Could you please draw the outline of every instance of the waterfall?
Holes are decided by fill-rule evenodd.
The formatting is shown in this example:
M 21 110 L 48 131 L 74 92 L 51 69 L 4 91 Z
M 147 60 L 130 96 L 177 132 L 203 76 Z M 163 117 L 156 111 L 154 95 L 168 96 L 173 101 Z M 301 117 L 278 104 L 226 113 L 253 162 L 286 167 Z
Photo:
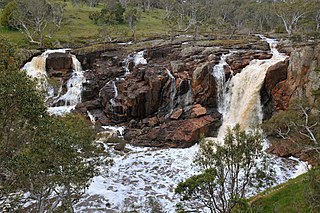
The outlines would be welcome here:
M 130 67 L 129 69 L 130 63 L 133 59 L 133 57 L 129 54 L 125 60 L 124 61 L 124 66 L 123 67 L 125 71 L 125 75 L 128 75 L 130 72 Z
M 222 54 L 221 58 L 218 64 L 213 67 L 212 74 L 214 77 L 216 81 L 217 89 L 217 95 L 218 111 L 221 113 L 223 113 L 225 102 L 225 98 L 226 88 L 228 85 L 225 78 L 225 67 L 228 66 L 229 66 L 226 61 L 226 58 L 232 54 L 233 53 L 230 53 L 226 55 L 224 54 Z
M 124 61 L 123 63 L 124 63 L 123 69 L 125 70 L 125 74 L 124 74 L 125 76 L 129 74 L 130 72 L 130 62 L 133 62 L 134 66 L 136 66 L 140 64 L 144 64 L 143 65 L 147 64 L 147 60 L 144 57 L 144 52 L 145 52 L 144 50 L 134 54 L 133 57 L 130 53 Z
M 84 71 L 82 69 L 81 65 L 75 55 L 71 55 L 73 64 L 73 72 L 70 78 L 67 82 L 66 86 L 67 90 L 65 94 L 61 95 L 62 89 L 61 87 L 58 92 L 58 97 L 54 98 L 55 100 L 52 105 L 59 103 L 63 103 L 63 106 L 49 107 L 48 109 L 49 113 L 58 115 L 62 115 L 71 111 L 77 104 L 81 102 L 82 83 L 85 81 L 84 75 Z M 54 91 L 53 87 L 49 84 L 48 77 L 46 71 L 46 60 L 49 54 L 54 53 L 66 53 L 70 49 L 60 49 L 56 50 L 48 50 L 43 53 L 39 56 L 35 57 L 29 62 L 25 64 L 22 70 L 26 71 L 29 76 L 36 79 L 38 82 L 38 88 L 41 90 L 46 92 L 47 94 L 46 100 L 54 96 Z
M 26 63 L 21 69 L 22 70 L 26 71 L 27 75 L 37 80 L 37 89 L 38 89 L 47 93 L 46 97 L 48 98 L 53 96 L 54 95 L 54 91 L 53 87 L 51 87 L 48 81 L 47 73 L 46 72 L 46 59 L 48 54 L 45 51 L 44 53 L 38 56 L 34 57 L 31 61 Z
M 169 113 L 165 116 L 166 118 L 170 116 L 173 111 L 173 110 L 175 106 L 175 97 L 177 92 L 176 87 L 176 82 L 175 78 L 167 68 L 166 70 L 167 72 L 171 82 L 170 85 L 170 98 L 169 109 Z
M 266 73 L 269 67 L 281 61 L 285 60 L 286 56 L 282 55 L 275 49 L 276 41 L 271 39 L 264 39 L 269 43 L 272 53 L 275 53 L 271 59 L 261 60 L 252 60 L 249 65 L 244 68 L 241 72 L 232 77 L 229 84 L 228 91 L 225 95 L 225 101 L 218 100 L 224 104 L 223 109 L 222 108 L 223 116 L 223 121 L 222 125 L 219 130 L 218 136 L 218 140 L 222 142 L 227 129 L 227 128 L 231 128 L 238 123 L 242 129 L 249 129 L 254 128 L 258 125 L 261 124 L 263 115 L 262 112 L 262 108 L 260 100 L 260 91 L 264 81 Z M 218 70 L 218 67 L 215 69 Z
M 116 82 L 114 80 L 110 80 L 112 81 L 107 82 L 107 86 L 108 85 L 112 84 L 112 86 L 114 93 L 114 97 L 111 99 L 110 100 L 111 105 L 113 106 L 117 105 L 116 104 L 114 100 L 118 95 L 119 91 L 118 93 L 118 87 L 117 89 Z
M 133 59 L 135 67 L 136 66 L 140 64 L 144 64 L 143 65 L 147 64 L 147 61 L 144 57 L 144 52 L 146 51 L 141 51 L 139 52 L 135 54 L 134 53 Z
M 193 101 L 192 91 L 191 80 L 189 79 L 187 80 L 188 84 L 188 90 L 185 94 L 181 95 L 180 96 L 180 91 L 177 93 L 179 94 L 177 98 L 177 104 L 182 107 L 184 107 L 188 106 L 192 104 L 194 100 Z M 180 81 L 180 86 L 179 84 L 178 88 L 181 88 L 182 81 Z

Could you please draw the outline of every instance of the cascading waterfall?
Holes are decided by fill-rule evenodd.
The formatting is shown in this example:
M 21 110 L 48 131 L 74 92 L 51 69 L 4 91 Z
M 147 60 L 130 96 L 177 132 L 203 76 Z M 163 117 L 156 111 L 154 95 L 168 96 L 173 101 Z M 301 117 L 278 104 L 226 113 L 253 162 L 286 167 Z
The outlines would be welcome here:
M 147 64 L 147 61 L 144 57 L 144 52 L 146 51 L 141 51 L 139 52 L 135 54 L 134 53 L 133 60 L 135 66 L 136 66 L 140 64 L 144 64 L 143 65 Z
M 46 98 L 52 97 L 54 95 L 54 91 L 53 89 L 48 82 L 48 79 L 46 71 L 46 59 L 48 55 L 46 51 L 44 53 L 40 55 L 35 57 L 29 62 L 24 65 L 21 69 L 27 72 L 27 75 L 37 80 L 37 88 L 41 91 L 43 91 L 47 93 Z
M 133 205 L 142 212 L 149 212 L 143 207 L 149 198 L 155 198 L 162 206 L 165 212 L 172 213 L 176 213 L 175 206 L 178 201 L 178 197 L 174 193 L 174 189 L 179 182 L 197 173 L 196 169 L 192 163 L 193 158 L 200 146 L 196 145 L 186 149 L 163 149 L 140 147 L 126 146 L 126 154 L 113 152 L 109 146 L 105 146 L 113 154 L 114 164 L 107 173 L 94 177 L 85 197 L 76 206 L 76 210 L 80 212 L 99 212 L 102 208 L 104 212 L 109 210 L 118 212 L 131 209 L 122 209 L 126 205 L 131 206 Z M 256 106 L 260 108 L 255 110 L 251 111 L 252 115 L 257 112 L 261 113 L 260 96 L 260 88 L 265 76 L 266 69 L 273 64 L 285 59 L 285 56 L 274 54 L 273 58 L 269 60 L 254 61 L 241 73 L 235 76 L 228 87 L 228 82 L 220 81 L 225 83 L 224 90 L 228 88 L 227 93 L 224 97 L 226 103 L 222 110 L 227 118 L 229 108 L 235 110 L 247 104 Z M 293 159 L 289 159 L 276 158 L 273 163 L 278 176 L 278 183 L 281 183 L 304 172 L 304 164 Z M 170 82 L 171 93 L 170 100 L 172 105 L 180 102 L 174 99 L 177 93 L 175 84 L 176 80 L 169 70 L 167 70 Z M 255 96 L 251 101 L 246 102 L 240 98 L 241 92 L 245 93 L 250 91 L 251 89 Z M 261 116 L 254 116 L 259 121 L 253 121 L 248 123 L 261 123 Z M 237 92 L 239 84 L 247 89 Z M 248 81 L 245 86 L 241 81 Z M 243 115 L 242 119 L 251 118 Z M 224 119 L 225 126 L 229 119 Z M 235 120 L 240 115 L 234 115 Z M 93 204 L 90 206 L 86 205 L 89 202 Z M 244 110 L 245 112 L 250 113 L 250 110 Z M 224 64 L 223 59 L 219 63 Z M 249 98 L 249 95 L 242 94 Z M 191 95 L 189 92 L 185 94 Z M 231 114 L 228 118 L 231 119 Z M 106 203 L 110 204 L 108 207 Z M 204 210 L 199 208 L 200 211 Z M 244 128 L 248 125 L 247 123 Z
M 58 93 L 58 97 L 53 98 L 56 100 L 51 104 L 53 105 L 57 103 L 64 103 L 63 106 L 48 107 L 48 112 L 52 114 L 58 115 L 62 115 L 71 111 L 77 104 L 81 102 L 82 83 L 85 81 L 84 75 L 84 71 L 83 71 L 80 63 L 74 55 L 71 55 L 73 64 L 73 72 L 71 78 L 67 82 L 67 89 L 66 93 L 59 97 L 61 93 L 61 88 Z M 47 92 L 46 100 L 54 96 L 54 91 L 53 87 L 49 84 L 47 75 L 46 70 L 46 59 L 50 53 L 66 53 L 70 49 L 60 49 L 58 50 L 48 50 L 39 56 L 35 57 L 29 62 L 25 64 L 22 70 L 25 70 L 30 77 L 37 79 L 38 83 L 38 88 L 42 90 Z
M 225 75 L 225 67 L 228 66 L 229 66 L 226 61 L 226 58 L 233 53 L 230 53 L 226 55 L 224 54 L 222 54 L 221 58 L 218 64 L 213 67 L 212 74 L 215 78 L 217 86 L 217 95 L 218 111 L 221 113 L 223 113 L 225 102 L 225 97 L 226 89 L 228 85 L 228 82 L 226 82 Z
M 114 97 L 111 99 L 110 100 L 111 105 L 113 106 L 117 105 L 116 104 L 114 100 L 118 95 L 118 89 L 116 85 L 116 82 L 113 80 L 110 81 L 106 83 L 109 85 L 112 84 L 112 86 L 114 93 Z
M 270 45 L 271 50 L 274 55 L 271 59 L 261 60 L 252 60 L 249 65 L 244 68 L 241 72 L 232 77 L 229 87 L 228 92 L 225 94 L 224 109 L 222 110 L 223 114 L 223 121 L 222 125 L 219 130 L 218 139 L 221 143 L 223 140 L 223 138 L 226 132 L 227 128 L 231 128 L 238 123 L 242 129 L 250 129 L 255 127 L 261 124 L 263 116 L 262 112 L 262 108 L 260 100 L 260 91 L 264 81 L 266 73 L 269 67 L 277 63 L 286 59 L 286 56 L 279 53 L 275 48 L 276 41 L 269 39 L 265 39 Z
M 188 89 L 187 93 L 186 93 L 183 95 L 178 95 L 177 99 L 178 97 L 177 103 L 179 106 L 184 107 L 192 104 L 194 100 L 193 99 L 192 93 L 191 80 L 186 81 L 188 82 Z M 180 83 L 181 85 L 182 81 L 180 81 Z M 180 85 L 179 86 L 180 89 Z
M 129 69 L 130 63 L 131 62 L 133 61 L 134 66 L 136 66 L 140 64 L 144 65 L 147 64 L 147 60 L 144 57 L 144 52 L 146 51 L 142 50 L 144 51 L 140 51 L 136 53 L 132 56 L 130 53 L 124 61 L 124 65 L 123 67 L 125 71 L 125 75 L 128 75 L 130 72 L 130 67 Z
M 166 69 L 167 72 L 170 79 L 170 98 L 169 109 L 169 113 L 165 116 L 168 117 L 169 117 L 173 111 L 173 110 L 175 106 L 175 97 L 177 92 L 176 87 L 176 80 L 175 78 L 170 71 L 171 70 Z

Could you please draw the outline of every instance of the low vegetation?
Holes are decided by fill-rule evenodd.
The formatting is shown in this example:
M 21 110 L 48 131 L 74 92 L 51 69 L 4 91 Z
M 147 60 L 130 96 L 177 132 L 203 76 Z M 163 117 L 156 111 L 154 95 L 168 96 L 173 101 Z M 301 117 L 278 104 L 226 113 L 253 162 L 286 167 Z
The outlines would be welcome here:
M 302 175 L 283 184 L 279 185 L 264 192 L 250 199 L 249 201 L 254 212 L 272 213 L 275 212 L 280 213 L 293 212 L 310 213 L 314 213 L 319 212 L 320 208 L 319 198 L 320 184 L 320 169 L 312 169 L 306 174 Z

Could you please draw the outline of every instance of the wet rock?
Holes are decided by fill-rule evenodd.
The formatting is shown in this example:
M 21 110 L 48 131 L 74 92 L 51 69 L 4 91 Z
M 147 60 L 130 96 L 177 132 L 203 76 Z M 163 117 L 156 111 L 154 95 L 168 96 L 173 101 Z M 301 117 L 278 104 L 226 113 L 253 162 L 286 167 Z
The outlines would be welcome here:
M 199 104 L 195 105 L 191 110 L 190 117 L 193 118 L 199 117 L 205 115 L 207 113 L 207 109 L 203 107 Z
M 202 117 L 183 120 L 177 120 L 166 123 L 157 128 L 149 129 L 143 133 L 143 131 L 133 131 L 136 133 L 133 138 L 132 133 L 128 133 L 129 135 L 131 134 L 131 143 L 135 145 L 143 146 L 166 147 L 189 147 L 198 142 L 201 136 L 212 136 L 216 135 L 218 129 L 221 124 L 220 117 L 221 119 L 221 115 L 215 114 L 217 115 L 207 115 Z
M 175 110 L 171 115 L 170 118 L 174 120 L 178 120 L 181 116 L 183 113 L 183 109 L 179 109 Z
M 71 73 L 72 72 L 73 64 L 71 55 L 68 53 L 50 53 L 46 59 L 46 69 L 49 77 L 65 77 Z

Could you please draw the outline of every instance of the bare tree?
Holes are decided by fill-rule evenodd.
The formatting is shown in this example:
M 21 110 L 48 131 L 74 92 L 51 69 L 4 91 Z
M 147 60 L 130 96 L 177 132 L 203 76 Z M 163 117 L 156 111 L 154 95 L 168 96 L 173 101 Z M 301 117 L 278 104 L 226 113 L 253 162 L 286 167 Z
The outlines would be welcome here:
M 280 1 L 274 2 L 274 9 L 275 13 L 281 20 L 285 28 L 285 29 L 289 36 L 292 35 L 293 31 L 295 30 L 297 26 L 299 21 L 312 11 L 314 8 L 314 4 L 313 6 L 314 1 L 306 0 L 288 0 L 284 1 Z
M 54 11 L 53 6 L 46 0 L 17 0 L 17 9 L 14 11 L 12 23 L 16 28 L 20 30 L 26 35 L 30 42 L 39 44 L 40 48 L 43 46 L 44 34 L 50 23 L 55 23 L 59 26 L 61 24 L 63 13 L 63 9 Z

